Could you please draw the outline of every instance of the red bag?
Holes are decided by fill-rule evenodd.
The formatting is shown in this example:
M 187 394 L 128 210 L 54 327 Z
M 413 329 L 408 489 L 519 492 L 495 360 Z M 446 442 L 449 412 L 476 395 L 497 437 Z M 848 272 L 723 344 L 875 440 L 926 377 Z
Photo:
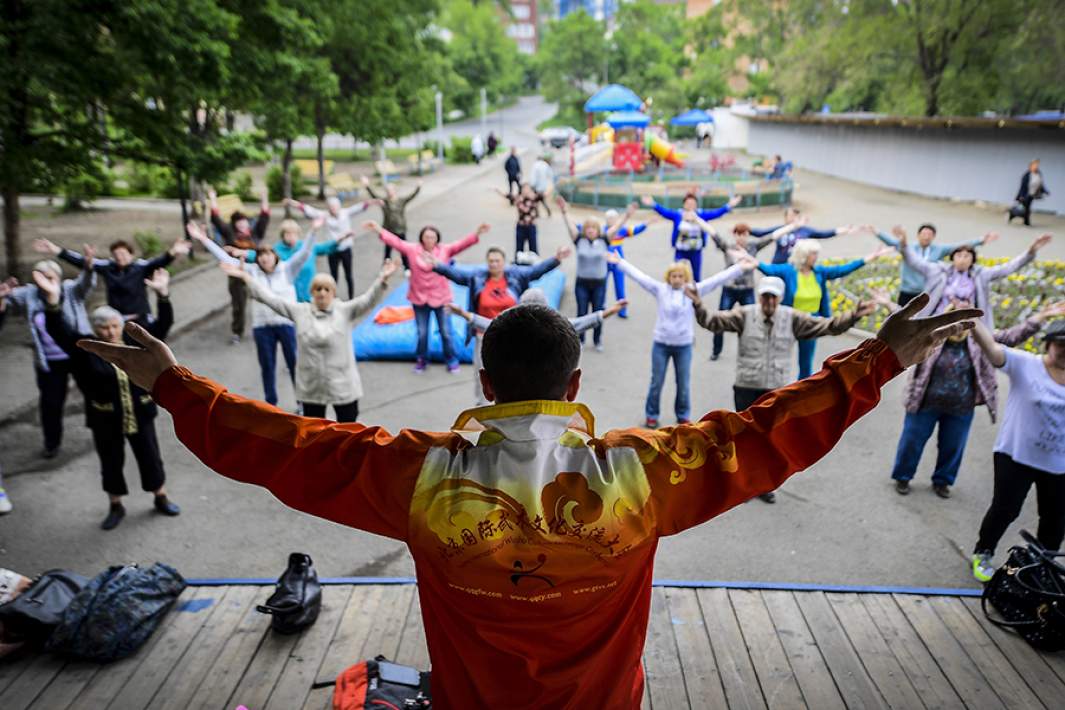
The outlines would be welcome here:
M 382 656 L 378 656 L 375 660 L 360 662 L 344 670 L 336 679 L 333 701 L 333 710 L 404 710 L 409 707 L 431 710 L 431 698 L 429 692 L 429 673 L 422 673 L 414 668 L 390 663 Z

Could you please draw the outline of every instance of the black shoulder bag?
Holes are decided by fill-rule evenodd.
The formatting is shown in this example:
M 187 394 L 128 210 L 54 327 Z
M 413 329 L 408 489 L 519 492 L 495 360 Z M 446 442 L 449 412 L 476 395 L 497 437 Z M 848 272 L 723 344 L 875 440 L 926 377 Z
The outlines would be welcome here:
M 314 623 L 319 613 L 321 605 L 321 589 L 317 573 L 309 555 L 302 553 L 291 553 L 286 570 L 277 581 L 275 591 L 265 603 L 256 607 L 259 612 L 273 615 L 271 625 L 273 630 L 283 634 L 295 633 Z
M 1037 650 L 1054 652 L 1065 649 L 1065 567 L 1057 559 L 1065 557 L 1065 553 L 1046 551 L 1031 534 L 1022 529 L 1021 534 L 1028 545 L 1011 547 L 1006 564 L 998 569 L 985 587 L 982 599 L 983 610 L 989 621 L 1000 627 L 1013 629 Z M 997 611 L 1001 618 L 992 615 L 988 608 L 988 603 Z

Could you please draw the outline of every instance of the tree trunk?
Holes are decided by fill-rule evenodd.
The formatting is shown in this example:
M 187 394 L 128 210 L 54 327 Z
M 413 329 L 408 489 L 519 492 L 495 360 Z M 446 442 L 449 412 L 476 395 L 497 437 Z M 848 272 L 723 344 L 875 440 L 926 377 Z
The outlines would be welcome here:
M 8 274 L 14 276 L 20 280 L 25 280 L 20 259 L 21 253 L 20 234 L 19 193 L 16 186 L 6 183 L 0 190 L 4 201 L 3 214 L 3 221 L 5 240 L 5 252 L 8 269 Z
M 282 157 L 283 197 L 285 201 L 285 217 L 290 219 L 291 215 L 288 200 L 292 200 L 292 189 L 290 168 L 292 157 L 292 139 L 286 139 L 285 144 L 285 149 Z
M 316 149 L 316 155 L 318 166 L 318 200 L 325 200 L 324 150 L 323 147 L 323 142 L 325 130 L 325 123 L 323 113 L 320 104 L 316 104 L 315 110 L 316 138 L 317 142 Z

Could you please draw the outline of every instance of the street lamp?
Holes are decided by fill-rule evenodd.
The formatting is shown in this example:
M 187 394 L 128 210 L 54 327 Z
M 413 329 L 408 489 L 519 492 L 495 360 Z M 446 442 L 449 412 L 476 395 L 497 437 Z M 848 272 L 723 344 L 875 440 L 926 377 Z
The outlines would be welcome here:
M 442 93 L 439 91 L 435 91 L 435 102 L 438 143 L 437 148 L 437 157 L 443 162 L 443 123 L 442 100 Z

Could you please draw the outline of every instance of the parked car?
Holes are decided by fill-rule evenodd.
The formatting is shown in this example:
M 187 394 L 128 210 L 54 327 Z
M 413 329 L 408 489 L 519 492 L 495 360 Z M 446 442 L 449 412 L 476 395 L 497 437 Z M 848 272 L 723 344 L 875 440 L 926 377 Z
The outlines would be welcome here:
M 571 139 L 577 140 L 583 134 L 572 127 L 568 126 L 547 128 L 539 134 L 541 145 L 549 145 L 554 148 L 560 148 L 568 145 Z

